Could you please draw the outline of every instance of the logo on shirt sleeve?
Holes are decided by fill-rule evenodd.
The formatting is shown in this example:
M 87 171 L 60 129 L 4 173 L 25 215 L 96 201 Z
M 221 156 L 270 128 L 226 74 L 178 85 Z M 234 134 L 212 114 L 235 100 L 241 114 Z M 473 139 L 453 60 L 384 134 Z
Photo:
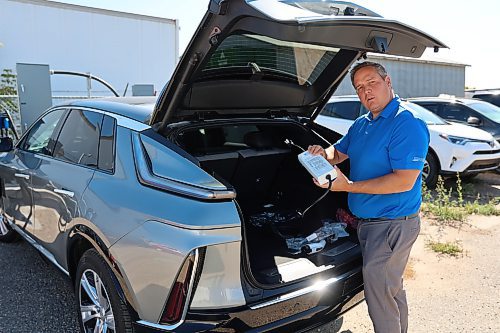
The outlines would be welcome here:
M 420 157 L 416 156 L 414 158 L 413 156 L 412 162 L 425 162 L 425 158 Z

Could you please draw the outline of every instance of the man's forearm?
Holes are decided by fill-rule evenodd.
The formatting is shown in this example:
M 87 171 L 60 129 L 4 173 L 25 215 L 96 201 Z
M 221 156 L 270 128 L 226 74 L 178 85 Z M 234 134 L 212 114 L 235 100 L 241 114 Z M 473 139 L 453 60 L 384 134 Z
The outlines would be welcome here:
M 396 170 L 395 172 L 379 177 L 367 180 L 352 182 L 347 185 L 345 191 L 353 193 L 376 194 L 386 194 L 406 192 L 412 189 L 418 176 L 419 172 L 418 170 Z

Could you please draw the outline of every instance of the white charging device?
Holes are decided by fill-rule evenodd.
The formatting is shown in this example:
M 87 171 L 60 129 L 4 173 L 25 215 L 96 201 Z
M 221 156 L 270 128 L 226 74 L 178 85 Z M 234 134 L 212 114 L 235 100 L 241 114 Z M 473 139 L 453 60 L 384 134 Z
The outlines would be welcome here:
M 319 252 L 323 250 L 326 244 L 326 240 L 322 240 L 314 243 L 310 243 L 305 245 L 301 247 L 301 252 L 308 255 L 313 254 Z
M 328 182 L 327 175 L 330 175 L 332 181 L 337 177 L 337 173 L 333 166 L 323 157 L 320 155 L 313 155 L 308 152 L 309 151 L 305 151 L 298 155 L 298 160 L 318 182 L 318 183 L 322 185 Z

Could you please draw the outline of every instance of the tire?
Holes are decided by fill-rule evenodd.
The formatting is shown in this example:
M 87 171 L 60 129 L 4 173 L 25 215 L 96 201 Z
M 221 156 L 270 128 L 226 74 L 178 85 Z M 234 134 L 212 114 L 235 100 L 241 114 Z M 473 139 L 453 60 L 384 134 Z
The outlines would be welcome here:
M 0 242 L 7 243 L 11 243 L 17 241 L 19 238 L 19 234 L 10 227 L 3 212 L 3 205 L 0 209 Z
M 422 171 L 422 178 L 428 188 L 433 189 L 436 185 L 438 178 L 439 170 L 440 172 L 439 165 L 437 159 L 433 153 L 429 152 L 428 152 L 424 163 L 424 167 Z
M 93 332 L 124 333 L 134 333 L 131 316 L 124 301 L 120 298 L 113 281 L 114 277 L 112 272 L 103 258 L 93 249 L 86 251 L 80 260 L 78 266 L 75 279 L 75 290 L 77 306 L 80 311 L 79 320 L 81 333 Z M 99 296 L 98 290 L 102 296 Z

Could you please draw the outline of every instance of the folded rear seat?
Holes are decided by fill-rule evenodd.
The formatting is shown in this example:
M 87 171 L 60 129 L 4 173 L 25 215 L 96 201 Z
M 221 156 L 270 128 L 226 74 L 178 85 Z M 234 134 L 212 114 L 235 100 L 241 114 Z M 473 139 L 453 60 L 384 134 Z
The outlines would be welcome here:
M 283 160 L 290 151 L 288 148 L 279 148 L 273 147 L 273 143 L 272 136 L 264 132 L 249 132 L 244 137 L 244 143 L 251 148 L 238 150 L 239 157 L 235 172 L 229 182 L 236 188 L 238 198 L 245 200 L 254 198 L 263 199 L 269 191 L 281 164 Z

